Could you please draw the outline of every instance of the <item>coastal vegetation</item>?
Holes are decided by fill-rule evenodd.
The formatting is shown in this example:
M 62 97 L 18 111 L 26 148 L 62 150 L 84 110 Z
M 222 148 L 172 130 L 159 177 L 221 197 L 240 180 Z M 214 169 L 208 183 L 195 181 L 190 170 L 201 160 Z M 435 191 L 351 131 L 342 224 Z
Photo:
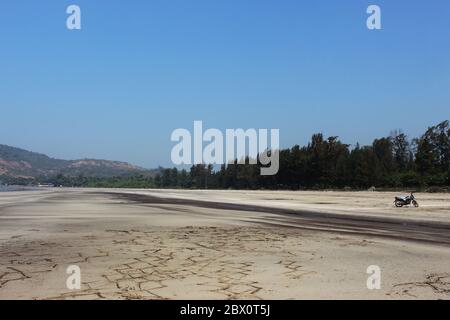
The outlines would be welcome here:
M 388 136 L 375 139 L 371 145 L 362 146 L 358 144 L 352 146 L 343 142 L 336 136 L 325 137 L 320 133 L 314 134 L 308 144 L 304 146 L 297 145 L 279 151 L 279 172 L 273 176 L 260 176 L 260 165 L 231 163 L 217 168 L 210 164 L 200 164 L 192 166 L 189 170 L 173 168 L 161 168 L 152 171 L 152 175 L 140 173 L 108 177 L 79 175 L 68 175 L 61 172 L 49 177 L 37 177 L 33 179 L 0 177 L 2 181 L 11 184 L 29 184 L 50 183 L 56 186 L 79 187 L 149 188 L 236 189 L 287 189 L 291 190 L 312 189 L 342 189 L 397 188 L 440 189 L 450 186 L 450 131 L 449 122 L 447 120 L 428 128 L 420 137 L 410 139 L 400 131 L 394 131 Z

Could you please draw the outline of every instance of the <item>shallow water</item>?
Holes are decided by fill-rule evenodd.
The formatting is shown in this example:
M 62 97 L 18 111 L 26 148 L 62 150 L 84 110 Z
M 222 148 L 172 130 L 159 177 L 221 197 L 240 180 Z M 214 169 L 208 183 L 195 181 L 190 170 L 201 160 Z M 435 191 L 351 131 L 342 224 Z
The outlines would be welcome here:
M 25 186 L 9 185 L 0 185 L 0 192 L 4 192 L 19 191 L 23 191 L 27 190 L 27 191 L 35 189 L 34 187 Z

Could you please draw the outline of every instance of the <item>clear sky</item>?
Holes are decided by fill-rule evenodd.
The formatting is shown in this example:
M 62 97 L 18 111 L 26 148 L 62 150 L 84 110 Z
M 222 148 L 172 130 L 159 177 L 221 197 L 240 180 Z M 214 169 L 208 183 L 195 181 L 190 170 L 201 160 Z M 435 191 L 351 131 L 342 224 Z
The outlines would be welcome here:
M 418 136 L 428 126 L 450 118 L 450 0 L 370 0 L 309 0 L 138 0 L 122 1 L 80 0 L 28 1 L 14 0 L 0 3 L 0 142 L 66 159 L 90 157 L 126 161 L 146 167 L 170 166 L 171 132 L 177 128 L 192 128 L 193 120 L 202 120 L 206 128 L 279 128 L 281 147 L 306 143 L 314 132 L 340 136 L 347 143 L 371 143 L 374 138 L 389 134 L 392 129 L 401 128 L 411 136 Z M 378 4 L 382 11 L 382 30 L 371 31 L 366 28 L 366 9 L 369 4 Z M 82 14 L 82 30 L 69 31 L 66 27 L 66 7 L 71 4 L 80 5 Z

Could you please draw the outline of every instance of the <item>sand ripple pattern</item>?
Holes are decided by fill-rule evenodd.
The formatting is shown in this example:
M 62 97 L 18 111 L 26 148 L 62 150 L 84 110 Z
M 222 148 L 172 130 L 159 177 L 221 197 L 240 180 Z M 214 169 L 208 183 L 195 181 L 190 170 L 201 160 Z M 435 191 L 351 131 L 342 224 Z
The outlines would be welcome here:
M 150 230 L 133 228 L 129 230 L 107 229 L 104 234 L 86 235 L 77 241 L 70 241 L 57 243 L 38 241 L 24 242 L 21 256 L 13 250 L 18 241 L 24 241 L 16 239 L 2 246 L 0 254 L 3 258 L 7 257 L 0 270 L 0 298 L 2 289 L 12 285 L 17 286 L 33 285 L 46 287 L 48 294 L 32 297 L 38 299 L 180 299 L 189 297 L 215 299 L 257 299 L 270 298 L 273 294 L 272 286 L 281 281 L 287 283 L 287 287 L 299 286 L 302 278 L 314 273 L 314 270 L 305 270 L 302 266 L 301 258 L 314 259 L 311 254 L 300 251 L 296 253 L 284 249 L 283 242 L 290 241 L 283 232 L 273 233 L 269 229 L 246 227 L 185 227 L 172 229 Z M 64 268 L 72 264 L 78 264 L 82 271 L 82 290 L 71 291 L 64 288 L 66 276 Z M 53 273 L 54 282 L 58 282 L 52 291 L 62 291 L 58 294 L 52 294 L 51 283 L 46 283 L 44 279 L 47 273 Z

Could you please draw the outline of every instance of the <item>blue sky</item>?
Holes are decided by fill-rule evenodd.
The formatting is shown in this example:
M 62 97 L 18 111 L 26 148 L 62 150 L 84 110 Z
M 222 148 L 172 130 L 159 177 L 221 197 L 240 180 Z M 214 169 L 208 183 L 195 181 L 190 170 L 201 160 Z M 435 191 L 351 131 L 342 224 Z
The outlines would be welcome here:
M 402 128 L 409 136 L 418 136 L 428 126 L 450 118 L 450 4 L 448 0 L 382 1 L 349 0 L 345 1 L 253 0 L 185 0 L 107 1 L 93 0 L 17 1 L 1 2 L 0 10 L 0 143 L 24 148 L 67 159 L 90 157 L 126 161 L 146 167 L 170 166 L 171 132 L 177 128 L 192 128 L 193 120 L 203 120 L 205 128 L 280 128 L 281 147 L 307 143 L 312 133 L 321 131 L 326 135 L 337 135 L 347 143 L 370 143 L 374 138 L 389 134 L 392 129 Z M 71 4 L 80 5 L 82 13 L 82 31 L 66 30 L 66 7 Z M 382 11 L 382 30 L 371 31 L 366 28 L 366 9 L 369 4 L 378 4 Z

